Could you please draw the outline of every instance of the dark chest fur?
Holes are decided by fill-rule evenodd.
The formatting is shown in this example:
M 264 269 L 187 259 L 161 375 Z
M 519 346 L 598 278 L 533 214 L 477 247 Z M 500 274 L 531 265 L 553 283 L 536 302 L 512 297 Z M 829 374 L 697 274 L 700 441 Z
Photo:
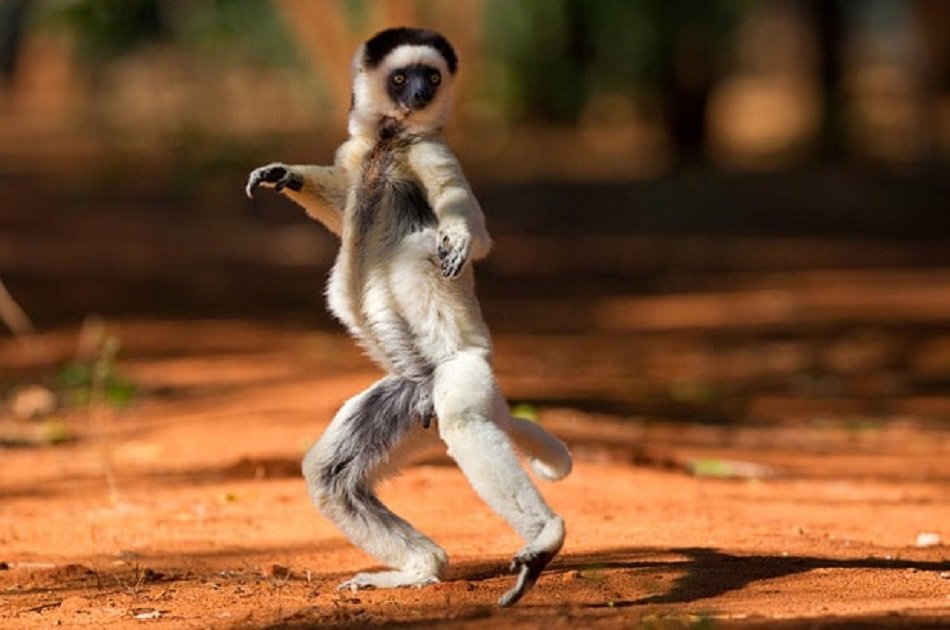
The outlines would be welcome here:
M 412 137 L 406 136 L 396 121 L 382 121 L 376 143 L 364 158 L 353 221 L 358 244 L 371 234 L 378 235 L 386 243 L 394 244 L 407 235 L 435 225 L 436 218 L 428 202 L 426 192 L 407 166 L 408 151 L 414 141 Z

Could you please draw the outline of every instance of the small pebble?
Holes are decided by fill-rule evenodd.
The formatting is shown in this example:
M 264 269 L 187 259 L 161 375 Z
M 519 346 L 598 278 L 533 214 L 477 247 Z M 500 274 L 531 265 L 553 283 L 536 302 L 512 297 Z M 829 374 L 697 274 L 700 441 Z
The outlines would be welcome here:
M 69 614 L 74 614 L 79 611 L 89 608 L 90 604 L 89 600 L 81 596 L 73 596 L 65 599 L 60 603 L 59 610 L 64 613 Z
M 16 418 L 26 420 L 38 418 L 51 414 L 56 408 L 56 397 L 48 388 L 38 385 L 32 385 L 19 390 L 13 397 L 11 403 L 11 411 Z
M 581 577 L 579 570 L 569 570 L 561 575 L 561 580 L 563 583 L 567 583 L 579 580 Z
M 935 532 L 920 532 L 916 538 L 916 547 L 921 548 L 937 546 L 941 545 L 941 538 L 939 534 Z
M 290 579 L 292 572 L 290 568 L 276 563 L 266 564 L 262 569 L 262 572 L 265 577 L 270 577 L 280 579 Z
M 145 620 L 157 619 L 164 615 L 162 611 L 154 609 L 135 609 L 132 611 L 134 619 Z

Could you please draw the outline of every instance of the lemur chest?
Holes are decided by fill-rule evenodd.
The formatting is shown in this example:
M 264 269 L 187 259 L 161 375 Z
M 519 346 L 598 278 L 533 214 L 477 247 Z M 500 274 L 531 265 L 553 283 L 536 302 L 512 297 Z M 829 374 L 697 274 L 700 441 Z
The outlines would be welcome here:
M 369 312 L 376 309 L 373 304 L 395 290 L 393 279 L 398 276 L 403 283 L 417 277 L 414 271 L 437 268 L 428 258 L 436 256 L 436 242 L 434 231 L 437 221 L 423 186 L 411 168 L 408 157 L 412 142 L 397 136 L 382 137 L 360 158 L 358 171 L 352 174 L 351 189 L 345 212 L 341 246 L 328 288 L 328 296 L 331 310 L 355 332 L 364 329 Z M 432 232 L 430 244 L 427 232 Z
M 426 192 L 409 165 L 408 154 L 412 141 L 397 136 L 380 138 L 363 158 L 356 187 L 356 193 L 347 212 L 352 213 L 347 222 L 350 228 L 347 240 L 351 254 L 363 260 L 376 254 L 387 255 L 408 235 L 421 231 L 436 224 L 436 218 L 428 201 Z

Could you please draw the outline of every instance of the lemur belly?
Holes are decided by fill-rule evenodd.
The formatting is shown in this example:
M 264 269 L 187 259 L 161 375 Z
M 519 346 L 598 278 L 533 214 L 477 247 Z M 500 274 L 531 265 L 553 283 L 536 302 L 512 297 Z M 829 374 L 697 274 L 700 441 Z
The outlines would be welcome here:
M 329 307 L 382 368 L 408 378 L 419 379 L 428 377 L 435 366 L 464 348 L 483 348 L 487 355 L 490 342 L 477 302 L 471 297 L 472 272 L 470 267 L 458 278 L 451 280 L 442 277 L 438 258 L 436 219 L 419 185 L 414 182 L 390 177 L 382 180 L 376 193 L 357 200 L 352 211 L 360 213 L 352 223 L 357 229 L 344 231 L 342 245 L 328 285 Z

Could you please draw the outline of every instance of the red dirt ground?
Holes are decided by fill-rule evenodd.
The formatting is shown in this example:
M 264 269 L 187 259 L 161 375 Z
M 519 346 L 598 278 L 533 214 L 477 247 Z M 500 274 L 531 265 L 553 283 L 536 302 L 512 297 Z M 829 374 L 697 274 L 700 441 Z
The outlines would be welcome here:
M 532 591 L 514 609 L 500 610 L 494 602 L 513 582 L 505 567 L 520 541 L 481 503 L 443 452 L 431 452 L 381 489 L 385 500 L 446 548 L 453 562 L 444 583 L 420 590 L 339 592 L 335 584 L 374 562 L 347 542 L 311 505 L 299 473 L 299 459 L 343 402 L 378 376 L 338 327 L 328 327 L 319 288 L 337 245 L 287 204 L 266 195 L 242 207 L 243 166 L 185 202 L 160 179 L 126 167 L 136 188 L 115 191 L 112 167 L 63 193 L 42 176 L 2 178 L 1 278 L 45 331 L 27 342 L 0 338 L 0 393 L 9 403 L 20 386 L 53 383 L 62 365 L 77 353 L 77 321 L 90 311 L 112 313 L 106 329 L 122 341 L 117 372 L 140 388 L 129 408 L 60 408 L 44 421 L 14 420 L 8 403 L 0 408 L 0 627 L 178 628 L 431 627 L 855 628 L 948 627 L 950 617 L 950 266 L 945 179 L 855 177 L 832 169 L 755 178 L 703 174 L 639 185 L 583 188 L 543 185 L 484 191 L 497 248 L 479 270 L 480 297 L 496 341 L 496 365 L 503 391 L 573 447 L 576 470 L 563 483 L 539 485 L 569 526 L 566 546 Z M 577 234 L 579 207 L 589 231 Z
M 422 589 L 340 592 L 335 584 L 374 563 L 345 540 L 309 503 L 297 462 L 342 402 L 377 376 L 342 334 L 237 322 L 148 320 L 112 323 L 109 330 L 123 340 L 121 372 L 145 390 L 131 408 L 63 411 L 59 415 L 72 443 L 0 450 L 0 591 L 0 624 L 5 628 L 66 627 L 358 627 L 369 626 L 493 628 L 498 627 L 937 627 L 950 621 L 950 554 L 946 545 L 917 547 L 922 531 L 950 537 L 950 443 L 944 426 L 931 420 L 946 413 L 945 397 L 894 393 L 871 422 L 864 404 L 840 393 L 881 375 L 853 374 L 835 391 L 804 397 L 760 386 L 766 376 L 799 369 L 799 342 L 709 344 L 664 341 L 639 333 L 579 336 L 497 337 L 497 360 L 503 388 L 513 400 L 538 400 L 540 422 L 572 444 L 577 465 L 569 478 L 541 489 L 568 524 L 569 536 L 562 553 L 518 606 L 499 610 L 494 601 L 513 583 L 505 565 L 520 541 L 478 500 L 445 454 L 434 452 L 383 487 L 383 498 L 447 549 L 453 562 L 444 583 Z M 759 387 L 743 396 L 743 417 L 769 420 L 697 424 L 675 421 L 675 415 L 696 404 L 720 414 L 738 413 L 696 384 L 662 397 L 652 388 L 674 367 L 684 374 L 714 373 Z M 75 351 L 76 330 L 62 329 L 26 343 L 0 342 L 0 363 L 7 375 L 46 375 Z M 884 336 L 826 348 L 829 360 L 845 373 L 852 363 L 883 365 L 892 340 Z M 946 364 L 950 343 L 942 337 L 929 340 L 911 365 L 924 373 Z M 758 463 L 744 479 L 705 476 L 701 462 L 714 462 L 712 473 L 731 460 Z M 642 401 L 634 412 L 581 411 L 574 400 Z M 35 427 L 5 417 L 4 436 Z M 729 365 L 758 366 L 756 374 L 730 372 Z

